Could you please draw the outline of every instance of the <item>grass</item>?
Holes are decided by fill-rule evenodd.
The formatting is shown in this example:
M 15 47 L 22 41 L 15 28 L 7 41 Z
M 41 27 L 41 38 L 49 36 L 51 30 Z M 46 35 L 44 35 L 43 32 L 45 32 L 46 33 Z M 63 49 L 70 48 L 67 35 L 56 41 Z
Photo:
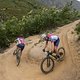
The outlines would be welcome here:
M 37 9 L 41 7 L 41 5 L 35 0 L 0 0 L 0 16 L 3 16 L 8 17 L 15 16 L 19 18 L 23 16 L 24 15 L 26 15 L 29 11 L 33 9 Z M 2 17 L 2 18 L 3 18 L 4 17 Z

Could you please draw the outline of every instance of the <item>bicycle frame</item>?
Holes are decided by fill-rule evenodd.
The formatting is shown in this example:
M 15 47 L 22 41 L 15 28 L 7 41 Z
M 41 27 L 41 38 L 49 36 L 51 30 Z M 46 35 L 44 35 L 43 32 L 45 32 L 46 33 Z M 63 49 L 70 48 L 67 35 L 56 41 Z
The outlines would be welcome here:
M 42 60 L 42 62 L 41 62 L 41 71 L 46 74 L 52 71 L 53 71 L 53 68 L 54 68 L 54 60 L 56 60 L 56 61 L 63 61 L 65 55 L 65 49 L 63 47 L 61 47 L 58 49 L 58 52 L 60 54 L 60 58 L 56 55 L 56 53 L 53 53 L 49 51 L 45 51 L 46 52 L 46 57 Z M 61 52 L 60 50 L 63 50 L 63 52 Z M 60 53 L 62 53 L 60 54 Z M 61 54 L 63 54 L 61 55 Z M 62 55 L 64 55 L 62 56 Z M 47 63 L 45 64 L 45 63 Z M 46 66 L 46 67 L 45 67 Z
M 21 48 L 16 48 L 14 51 L 13 55 L 15 55 L 16 55 L 17 65 L 18 66 L 20 62 L 21 54 L 22 56 Z M 16 54 L 14 54 L 14 53 L 15 53 Z
M 53 52 L 45 51 L 48 53 L 47 56 L 48 57 L 52 56 L 53 57 L 56 59 L 55 57 L 57 56 L 53 55 L 51 54 L 57 54 L 55 53 L 51 53 Z

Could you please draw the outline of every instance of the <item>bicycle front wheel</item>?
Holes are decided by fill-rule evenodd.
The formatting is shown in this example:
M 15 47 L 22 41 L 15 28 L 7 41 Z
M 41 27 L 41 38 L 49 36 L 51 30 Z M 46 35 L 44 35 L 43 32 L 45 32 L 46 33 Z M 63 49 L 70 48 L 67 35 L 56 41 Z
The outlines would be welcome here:
M 41 71 L 46 74 L 52 71 L 53 71 L 54 65 L 54 60 L 50 57 L 46 57 L 46 59 L 45 57 L 41 63 Z
M 19 49 L 16 55 L 17 65 L 18 67 L 20 63 L 21 54 L 21 50 Z

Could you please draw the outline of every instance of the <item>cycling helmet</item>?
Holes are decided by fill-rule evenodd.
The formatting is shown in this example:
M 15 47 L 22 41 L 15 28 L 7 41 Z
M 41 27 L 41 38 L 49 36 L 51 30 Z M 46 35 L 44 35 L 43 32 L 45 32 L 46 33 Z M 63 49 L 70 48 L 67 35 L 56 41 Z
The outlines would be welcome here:
M 49 37 L 45 34 L 42 34 L 41 37 L 43 40 L 49 41 Z
M 43 40 L 46 36 L 46 34 L 42 34 L 41 37 Z

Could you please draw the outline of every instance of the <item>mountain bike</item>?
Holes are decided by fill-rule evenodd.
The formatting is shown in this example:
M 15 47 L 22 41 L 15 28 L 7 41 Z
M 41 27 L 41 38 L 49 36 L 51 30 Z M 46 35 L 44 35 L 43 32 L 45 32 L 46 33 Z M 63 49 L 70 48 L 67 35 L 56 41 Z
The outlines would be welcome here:
M 22 53 L 21 50 L 21 48 L 16 48 L 18 49 L 14 50 L 13 55 L 16 55 L 17 66 L 19 66 Z
M 64 59 L 65 53 L 65 49 L 62 47 L 61 46 L 58 50 L 58 54 L 56 56 L 56 53 L 48 52 L 50 51 L 44 51 L 47 53 L 46 57 L 42 60 L 41 65 L 41 71 L 46 74 L 52 71 L 53 71 L 54 65 L 54 60 L 59 61 L 63 61 Z

